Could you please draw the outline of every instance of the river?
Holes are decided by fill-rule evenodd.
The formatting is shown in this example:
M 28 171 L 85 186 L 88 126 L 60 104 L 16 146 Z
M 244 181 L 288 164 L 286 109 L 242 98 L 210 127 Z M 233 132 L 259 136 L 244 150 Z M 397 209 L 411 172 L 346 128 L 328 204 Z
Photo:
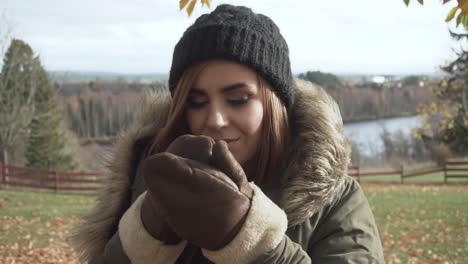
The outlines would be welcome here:
M 422 121 L 419 116 L 411 116 L 407 117 L 402 117 L 382 119 L 370 121 L 356 122 L 345 124 L 344 129 L 345 134 L 349 139 L 357 144 L 363 154 L 370 155 L 374 155 L 380 153 L 383 149 L 383 144 L 380 136 L 382 133 L 384 128 L 392 134 L 396 134 L 400 130 L 405 136 L 410 137 L 413 128 L 421 127 Z

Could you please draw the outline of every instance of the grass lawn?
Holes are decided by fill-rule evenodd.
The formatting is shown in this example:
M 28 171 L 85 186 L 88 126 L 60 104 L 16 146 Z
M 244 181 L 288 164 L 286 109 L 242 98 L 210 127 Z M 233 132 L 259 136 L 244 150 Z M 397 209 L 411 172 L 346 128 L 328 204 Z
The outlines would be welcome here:
M 364 183 L 363 187 L 375 215 L 384 247 L 386 263 L 468 263 L 468 184 L 443 186 L 395 185 L 370 184 Z M 90 196 L 70 195 L 7 190 L 0 189 L 0 263 L 77 263 L 75 254 L 69 246 L 67 238 L 70 234 L 71 229 L 78 224 L 78 215 L 93 204 L 94 198 Z
M 76 254 L 71 250 L 67 240 L 71 230 L 78 222 L 78 216 L 93 203 L 93 198 L 89 196 L 40 192 L 18 191 L 0 189 L 0 263 L 77 263 L 77 259 Z
M 393 185 L 387 186 L 380 184 L 364 184 L 363 188 L 372 207 L 383 243 L 386 263 L 468 263 L 468 185 L 427 186 L 415 185 Z

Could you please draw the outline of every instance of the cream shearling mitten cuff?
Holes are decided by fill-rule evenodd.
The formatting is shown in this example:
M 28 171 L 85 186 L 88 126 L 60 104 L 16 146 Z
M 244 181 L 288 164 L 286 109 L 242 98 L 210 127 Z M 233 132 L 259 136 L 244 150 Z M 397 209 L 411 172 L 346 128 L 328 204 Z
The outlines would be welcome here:
M 204 256 L 214 263 L 250 263 L 260 256 L 276 248 L 279 244 L 285 235 L 288 221 L 285 212 L 272 201 L 253 183 L 249 183 L 252 187 L 254 191 L 254 195 L 252 199 L 252 203 L 245 222 L 236 237 L 227 245 L 219 250 L 213 251 L 202 249 Z
M 185 240 L 175 245 L 167 245 L 151 236 L 146 230 L 142 222 L 140 214 L 141 208 L 146 192 L 143 192 L 136 200 L 128 210 L 124 214 L 119 223 L 119 234 L 124 251 L 133 264 L 154 263 L 175 263 L 177 259 L 183 251 L 187 243 Z

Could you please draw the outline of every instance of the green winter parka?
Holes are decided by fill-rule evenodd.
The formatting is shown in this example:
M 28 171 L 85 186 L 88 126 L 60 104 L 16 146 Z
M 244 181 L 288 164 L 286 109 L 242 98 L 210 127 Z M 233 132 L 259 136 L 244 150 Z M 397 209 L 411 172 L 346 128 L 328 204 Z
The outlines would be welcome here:
M 109 172 L 94 208 L 83 218 L 83 222 L 73 237 L 74 246 L 84 263 L 218 263 L 384 263 L 381 242 L 372 212 L 365 196 L 357 181 L 346 175 L 349 162 L 350 147 L 343 133 L 343 124 L 336 102 L 321 88 L 306 81 L 294 80 L 295 102 L 289 115 L 292 140 L 286 163 L 278 180 L 281 187 L 274 191 L 263 190 L 253 184 L 255 192 L 252 204 L 246 222 L 232 242 L 219 251 L 210 251 L 198 248 L 184 241 L 175 246 L 163 244 L 148 235 L 142 227 L 139 210 L 146 188 L 143 178 L 138 173 L 138 162 L 144 158 L 144 151 L 166 121 L 170 103 L 170 96 L 154 94 L 147 96 L 144 106 L 136 125 L 120 137 L 113 155 L 108 164 Z

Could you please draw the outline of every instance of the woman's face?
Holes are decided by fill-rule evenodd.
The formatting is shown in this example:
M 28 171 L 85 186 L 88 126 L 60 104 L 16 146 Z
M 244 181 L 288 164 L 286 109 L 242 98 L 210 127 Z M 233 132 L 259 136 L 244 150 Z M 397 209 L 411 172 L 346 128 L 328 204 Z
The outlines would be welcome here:
M 230 150 L 239 163 L 242 165 L 254 156 L 260 144 L 261 127 L 263 116 L 263 104 L 260 97 L 256 73 L 249 68 L 241 64 L 233 62 L 221 60 L 214 60 L 208 62 L 194 83 L 188 95 L 186 106 L 186 118 L 189 128 L 194 135 L 202 135 L 209 136 L 216 140 L 223 140 L 227 142 Z

